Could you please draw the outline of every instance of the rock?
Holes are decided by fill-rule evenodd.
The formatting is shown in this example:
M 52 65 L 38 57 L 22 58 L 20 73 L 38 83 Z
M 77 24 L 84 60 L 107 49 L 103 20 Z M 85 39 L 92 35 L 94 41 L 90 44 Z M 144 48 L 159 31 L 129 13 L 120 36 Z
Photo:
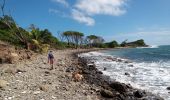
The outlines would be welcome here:
M 134 96 L 138 98 L 142 98 L 144 95 L 145 94 L 141 91 L 137 90 L 138 91 L 134 92 Z
M 113 98 L 114 96 L 112 92 L 108 90 L 101 90 L 100 93 L 103 97 L 108 98 Z
M 132 62 L 128 60 L 123 63 L 132 63 Z
M 16 73 L 16 69 L 14 68 L 8 67 L 10 68 L 8 68 L 3 72 L 10 74 L 15 74 Z
M 19 57 L 17 53 L 11 53 L 8 58 L 9 63 L 14 63 L 18 61 L 19 59 Z
M 45 74 L 50 74 L 50 72 L 49 71 L 45 71 Z
M 0 59 L 0 64 L 4 63 L 3 62 L 3 59 L 1 57 Z
M 168 90 L 170 90 L 170 87 L 165 88 Z
M 5 89 L 6 85 L 7 87 L 8 82 L 4 80 L 0 80 L 0 89 Z
M 117 62 L 122 62 L 124 60 L 120 59 L 117 59 Z
M 27 72 L 19 69 L 18 69 L 17 69 L 15 73 L 20 73 Z
M 47 85 L 41 85 L 40 84 L 39 89 L 45 92 L 47 92 L 49 88 L 49 86 Z
M 107 69 L 108 68 L 104 67 L 104 71 L 107 70 Z
M 76 70 L 75 67 L 70 66 L 70 68 L 69 66 L 66 70 L 66 72 L 74 72 Z
M 105 59 L 112 60 L 114 59 L 112 57 L 108 57 Z
M 126 72 L 125 75 L 130 76 L 130 74 Z
M 127 88 L 125 84 L 117 82 L 113 82 L 110 84 L 110 88 L 111 87 L 117 91 L 121 93 L 124 92 L 128 91 L 127 90 Z
M 52 99 L 56 99 L 56 97 L 54 96 L 52 96 Z
M 14 57 L 18 57 L 18 54 L 16 53 L 11 53 L 11 56 Z
M 32 93 L 36 95 L 42 92 L 39 91 L 36 91 Z
M 82 73 L 85 74 L 89 74 L 91 73 L 87 70 L 83 70 Z
M 72 69 L 68 68 L 67 67 L 66 72 L 71 72 L 71 70 Z
M 134 65 L 130 64 L 132 65 L 127 65 L 130 67 L 134 67 Z
M 100 74 L 104 74 L 103 73 L 102 71 L 96 71 L 96 73 Z

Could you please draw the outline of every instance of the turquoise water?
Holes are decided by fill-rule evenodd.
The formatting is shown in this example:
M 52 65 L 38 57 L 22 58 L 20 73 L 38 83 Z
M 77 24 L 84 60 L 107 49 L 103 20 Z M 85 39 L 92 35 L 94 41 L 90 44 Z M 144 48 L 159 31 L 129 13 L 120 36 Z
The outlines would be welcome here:
M 111 55 L 112 55 L 121 57 L 133 60 L 139 62 L 153 62 L 166 61 L 170 61 L 170 46 L 153 46 L 155 47 L 147 48 L 133 48 L 127 49 L 113 50 L 103 52 Z

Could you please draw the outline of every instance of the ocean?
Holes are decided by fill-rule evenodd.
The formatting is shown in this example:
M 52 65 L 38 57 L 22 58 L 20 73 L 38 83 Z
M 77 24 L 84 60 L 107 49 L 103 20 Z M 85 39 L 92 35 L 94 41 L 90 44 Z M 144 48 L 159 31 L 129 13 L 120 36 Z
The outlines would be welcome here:
M 99 70 L 103 72 L 103 74 L 107 75 L 111 77 L 111 79 L 124 83 L 129 84 L 136 88 L 143 89 L 152 93 L 157 94 L 164 98 L 166 100 L 170 100 L 170 90 L 167 90 L 167 87 L 170 87 L 170 46 L 154 46 L 150 47 L 136 48 L 118 49 L 112 50 L 108 50 L 97 52 L 91 52 L 80 55 L 84 57 L 89 57 Z

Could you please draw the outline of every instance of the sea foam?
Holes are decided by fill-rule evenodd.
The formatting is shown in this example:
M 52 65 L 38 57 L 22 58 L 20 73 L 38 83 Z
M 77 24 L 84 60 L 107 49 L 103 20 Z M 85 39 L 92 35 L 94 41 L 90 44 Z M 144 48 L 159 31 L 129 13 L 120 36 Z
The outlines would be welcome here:
M 98 52 L 88 52 L 90 53 L 86 53 L 79 55 L 82 57 L 87 57 L 92 60 L 98 69 L 103 72 L 103 74 L 110 76 L 112 79 L 123 83 L 130 84 L 135 88 L 144 89 L 147 91 L 157 94 L 163 97 L 164 99 L 169 100 L 170 100 L 169 91 L 165 89 L 170 85 L 170 62 L 162 62 L 164 61 L 156 62 L 128 62 L 127 64 L 128 59 L 116 58 L 117 59 L 121 59 L 120 61 L 116 60 L 115 61 L 110 59 L 111 58 L 115 59 L 115 57 L 110 55 Z M 125 75 L 125 73 L 127 73 L 130 75 Z M 103 69 L 105 68 L 106 70 Z

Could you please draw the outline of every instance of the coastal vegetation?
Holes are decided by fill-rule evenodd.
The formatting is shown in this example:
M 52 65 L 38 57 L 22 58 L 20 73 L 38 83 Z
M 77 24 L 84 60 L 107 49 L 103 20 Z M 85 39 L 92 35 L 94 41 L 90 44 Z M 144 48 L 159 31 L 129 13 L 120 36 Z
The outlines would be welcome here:
M 90 35 L 85 37 L 85 34 L 81 32 L 73 31 L 69 31 L 61 32 L 60 34 L 61 38 L 59 39 L 52 34 L 48 29 L 40 29 L 33 24 L 30 25 L 28 29 L 25 29 L 16 24 L 15 20 L 11 17 L 13 16 L 5 15 L 4 15 L 0 17 L 0 40 L 7 42 L 16 46 L 31 50 L 37 51 L 46 52 L 49 47 L 58 48 L 62 49 L 63 48 L 90 48 L 94 47 L 99 48 L 113 48 L 121 46 L 122 47 L 129 47 L 146 46 L 146 45 L 143 39 L 132 42 L 127 43 L 129 42 L 124 41 L 120 44 L 118 44 L 118 42 L 114 40 L 110 42 L 106 42 L 105 44 L 103 37 L 98 36 L 94 35 Z
M 123 41 L 120 45 L 120 46 L 125 47 L 145 47 L 149 45 L 146 45 L 146 44 L 143 39 L 139 39 L 141 40 L 137 40 L 132 42 L 127 42 L 127 40 Z
M 0 6 L 1 10 L 0 23 L 0 40 L 3 41 L 4 41 L 16 46 L 17 47 L 26 48 L 24 49 L 32 50 L 38 52 L 47 52 L 47 50 L 51 47 L 59 49 L 70 48 L 107 48 L 124 47 L 129 47 L 146 46 L 143 39 L 132 42 L 127 43 L 126 39 L 125 41 L 124 41 L 120 44 L 118 44 L 118 42 L 114 40 L 110 42 L 104 42 L 106 41 L 102 38 L 104 37 L 94 35 L 94 34 L 87 36 L 84 33 L 76 31 L 70 31 L 58 32 L 58 38 L 53 35 L 55 33 L 51 33 L 48 29 L 41 29 L 36 26 L 33 24 L 32 24 L 27 28 L 29 29 L 25 29 L 18 25 L 11 15 L 5 13 L 5 1 L 7 0 L 3 0 L 3 2 Z

